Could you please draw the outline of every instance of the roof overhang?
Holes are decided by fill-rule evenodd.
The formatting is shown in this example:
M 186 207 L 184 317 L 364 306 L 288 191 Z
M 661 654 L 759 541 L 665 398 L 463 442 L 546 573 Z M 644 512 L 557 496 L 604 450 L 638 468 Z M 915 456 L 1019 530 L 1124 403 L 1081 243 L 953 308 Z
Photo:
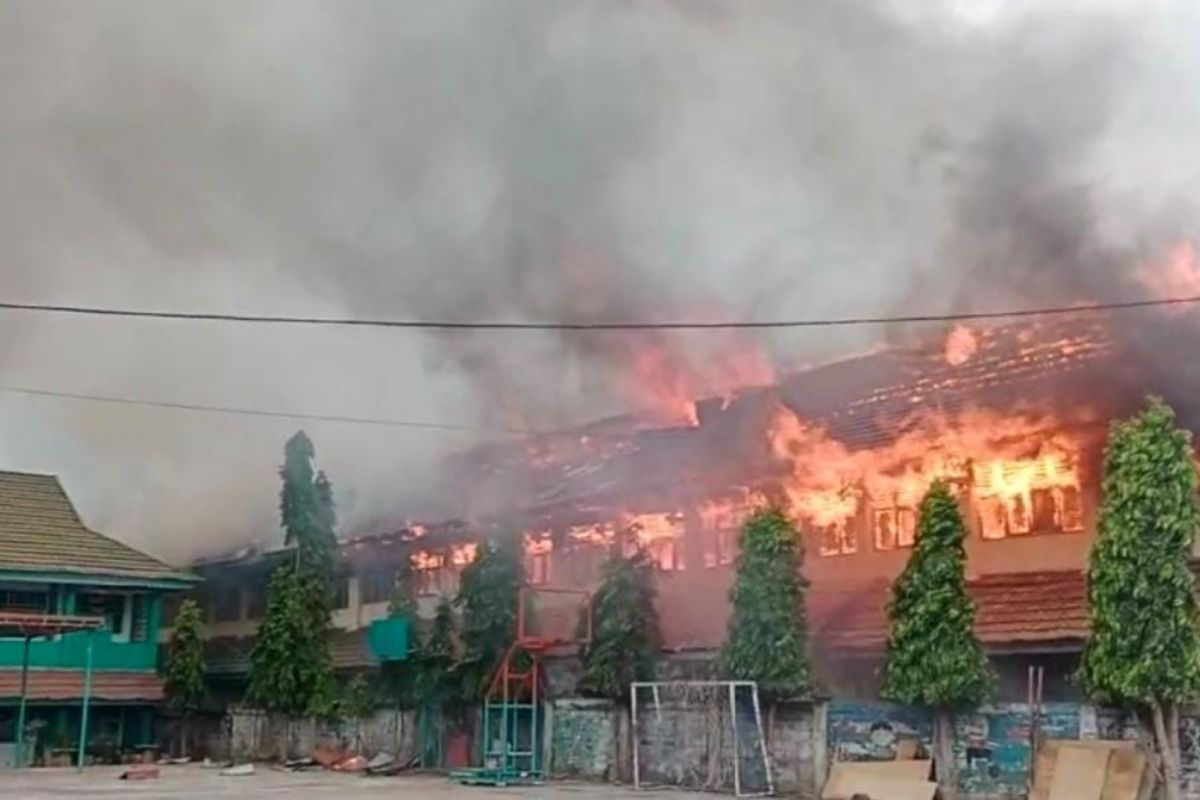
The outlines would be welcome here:
M 185 590 L 202 581 L 201 577 L 185 573 L 145 576 L 104 573 L 93 573 L 69 570 L 49 570 L 38 568 L 25 569 L 6 566 L 0 569 L 0 582 L 42 583 L 170 590 Z

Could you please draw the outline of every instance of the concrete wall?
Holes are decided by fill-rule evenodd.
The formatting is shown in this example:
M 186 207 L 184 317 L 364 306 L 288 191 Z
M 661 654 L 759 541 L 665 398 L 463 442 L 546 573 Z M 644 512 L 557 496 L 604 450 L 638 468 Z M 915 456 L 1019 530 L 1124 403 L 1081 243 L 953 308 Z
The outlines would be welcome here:
M 618 782 L 632 782 L 632 761 L 629 710 L 605 700 L 569 698 L 556 700 L 551 708 L 550 773 L 553 777 Z M 722 786 L 732 781 L 732 739 L 722 722 L 715 725 L 703 708 L 695 707 L 684 713 L 664 712 L 661 724 L 645 728 L 640 739 L 641 772 L 645 781 Z M 765 712 L 772 774 L 777 792 L 785 794 L 811 794 L 825 778 L 825 716 L 823 707 L 805 703 L 786 703 Z M 742 750 L 743 763 L 757 761 L 757 754 Z M 751 781 L 752 766 L 744 766 L 744 780 Z M 753 719 L 741 721 L 740 731 L 753 726 Z
M 330 722 L 307 719 L 293 720 L 255 710 L 237 709 L 229 713 L 226 733 L 228 740 L 223 748 L 217 747 L 235 761 L 255 761 L 278 760 L 308 756 L 318 746 L 357 752 L 370 756 L 384 750 L 402 761 L 411 760 L 417 749 L 416 714 L 411 711 L 380 710 L 365 719 Z

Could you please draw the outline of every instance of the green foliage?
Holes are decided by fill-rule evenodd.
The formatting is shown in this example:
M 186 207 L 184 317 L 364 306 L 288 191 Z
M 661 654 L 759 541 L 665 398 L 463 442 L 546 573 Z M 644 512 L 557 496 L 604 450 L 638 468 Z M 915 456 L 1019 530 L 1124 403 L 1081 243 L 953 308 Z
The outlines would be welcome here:
M 285 532 L 285 544 L 296 546 L 299 562 L 310 569 L 327 584 L 331 582 L 336 560 L 336 536 L 334 532 L 336 517 L 331 485 L 324 473 L 314 474 L 313 462 L 315 450 L 311 441 L 303 431 L 299 431 L 286 442 L 284 463 L 280 470 L 282 485 L 280 500 L 281 524 Z
M 804 593 L 808 583 L 803 575 L 803 547 L 795 527 L 780 509 L 770 508 L 756 512 L 746 523 L 740 537 L 735 581 L 730 593 L 732 609 L 723 655 L 725 668 L 733 679 L 756 681 L 763 695 L 768 698 L 802 697 L 811 693 L 811 671 L 807 651 L 807 622 Z
M 314 625 L 315 612 L 321 604 L 319 583 L 306 569 L 296 564 L 285 564 L 277 569 L 271 580 L 267 610 L 252 651 L 248 699 L 259 707 L 295 716 L 311 714 L 327 717 L 336 700 L 332 661 L 327 645 L 328 615 Z
M 655 662 L 660 646 L 653 571 L 645 556 L 640 553 L 630 559 L 614 555 L 605 566 L 602 582 L 593 599 L 592 608 L 593 639 L 583 654 L 583 672 L 579 688 L 586 694 L 620 700 L 628 697 L 630 682 L 653 679 Z
M 974 606 L 964 586 L 965 539 L 966 530 L 957 500 L 944 482 L 935 481 L 921 502 L 915 545 L 905 569 L 895 583 L 889 608 L 890 630 L 884 674 L 883 696 L 892 701 L 947 710 L 979 703 L 988 695 L 991 677 L 983 651 L 974 634 Z
M 369 684 L 363 674 L 358 673 L 347 683 L 341 705 L 341 711 L 345 717 L 361 720 L 370 715 L 373 706 Z
M 287 441 L 281 475 L 280 514 L 286 542 L 296 548 L 295 561 L 276 570 L 271 582 L 267 610 L 252 653 L 248 699 L 262 707 L 294 715 L 309 714 L 330 717 L 336 710 L 337 702 L 332 662 L 328 647 L 333 582 L 337 561 L 335 526 L 336 516 L 331 485 L 324 473 L 314 473 L 312 461 L 316 453 L 311 442 L 302 430 Z
M 519 593 L 524 581 L 523 558 L 515 538 L 496 544 L 488 540 L 480 544 L 475 560 L 463 570 L 459 592 L 455 602 L 462 614 L 462 657 L 457 666 L 464 701 L 479 699 L 486 690 L 489 677 L 515 638 Z
M 205 693 L 203 640 L 204 628 L 200 608 L 194 600 L 188 599 L 182 602 L 174 621 L 171 639 L 168 645 L 164 673 L 164 687 L 169 708 L 175 713 L 185 717 L 191 716 L 199 709 Z
M 1186 701 L 1200 691 L 1200 631 L 1193 577 L 1188 564 L 1200 516 L 1196 499 L 1197 479 L 1189 433 L 1175 428 L 1173 411 L 1159 400 L 1153 398 L 1145 412 L 1112 427 L 1104 462 L 1103 493 L 1097 536 L 1091 555 L 1088 582 L 1092 633 L 1084 654 L 1081 671 L 1084 687 L 1093 698 L 1107 702 L 1146 704 Z

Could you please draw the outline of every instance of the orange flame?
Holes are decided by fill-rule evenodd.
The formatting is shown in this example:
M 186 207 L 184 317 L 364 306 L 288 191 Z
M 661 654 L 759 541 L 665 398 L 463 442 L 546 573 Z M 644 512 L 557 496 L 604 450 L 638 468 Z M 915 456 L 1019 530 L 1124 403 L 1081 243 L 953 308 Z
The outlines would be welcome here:
M 946 338 L 944 348 L 945 359 L 948 364 L 956 367 L 966 363 L 977 352 L 979 345 L 976 335 L 971 329 L 963 325 L 956 325 L 950 332 Z

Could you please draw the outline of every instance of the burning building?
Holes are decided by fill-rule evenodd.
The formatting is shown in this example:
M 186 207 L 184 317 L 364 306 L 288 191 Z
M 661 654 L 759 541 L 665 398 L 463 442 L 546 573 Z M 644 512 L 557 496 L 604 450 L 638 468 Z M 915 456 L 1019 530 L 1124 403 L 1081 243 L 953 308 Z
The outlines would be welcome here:
M 1135 409 L 1146 392 L 1180 387 L 1177 373 L 1168 381 L 1144 355 L 1146 330 L 1129 337 L 1113 318 L 1092 314 L 1027 324 L 967 328 L 793 374 L 769 386 L 751 387 L 696 401 L 681 411 L 678 392 L 666 393 L 663 414 L 612 418 L 571 431 L 524 437 L 475 448 L 450 458 L 442 470 L 443 495 L 462 499 L 457 521 L 435 525 L 387 524 L 359 532 L 342 543 L 349 574 L 334 621 L 349 636 L 385 613 L 397 572 L 407 561 L 416 571 L 424 603 L 456 591 L 458 578 L 481 536 L 521 536 L 528 579 L 533 584 L 595 585 L 602 562 L 613 552 L 646 551 L 658 571 L 660 617 L 666 648 L 678 652 L 714 653 L 723 642 L 740 525 L 755 508 L 773 502 L 791 513 L 805 541 L 809 613 L 818 665 L 852 690 L 870 691 L 873 669 L 844 669 L 845 662 L 874 664 L 885 645 L 887 593 L 914 542 L 918 502 L 931 481 L 944 479 L 957 491 L 969 524 L 967 581 L 977 604 L 979 636 L 998 658 L 1063 652 L 1062 677 L 1087 633 L 1083 574 L 1098 506 L 1100 465 L 1108 422 Z M 349 639 L 340 650 L 346 667 L 369 656 Z M 216 619 L 246 622 L 262 597 Z M 213 595 L 227 606 L 236 595 L 225 587 Z M 1154 319 L 1154 326 L 1188 324 L 1180 319 Z M 249 642 L 235 649 L 243 666 Z

